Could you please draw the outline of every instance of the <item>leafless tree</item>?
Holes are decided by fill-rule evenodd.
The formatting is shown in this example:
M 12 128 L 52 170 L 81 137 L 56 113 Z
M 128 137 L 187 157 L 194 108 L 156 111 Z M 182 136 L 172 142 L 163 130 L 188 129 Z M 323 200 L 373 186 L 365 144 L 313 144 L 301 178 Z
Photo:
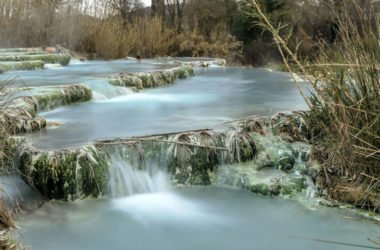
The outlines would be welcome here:
M 165 5 L 165 0 L 152 0 L 151 2 L 151 6 L 153 15 L 159 16 L 163 19 L 165 19 L 166 14 Z
M 184 15 L 184 10 L 187 3 L 187 1 L 185 0 L 166 0 L 166 5 L 170 19 L 169 20 L 176 28 L 179 33 L 182 29 L 182 27 Z
M 124 24 L 126 24 L 128 20 L 129 16 L 130 13 L 135 10 L 143 7 L 143 2 L 142 4 L 141 0 L 109 0 L 109 4 L 111 8 L 116 14 L 120 15 L 123 20 Z

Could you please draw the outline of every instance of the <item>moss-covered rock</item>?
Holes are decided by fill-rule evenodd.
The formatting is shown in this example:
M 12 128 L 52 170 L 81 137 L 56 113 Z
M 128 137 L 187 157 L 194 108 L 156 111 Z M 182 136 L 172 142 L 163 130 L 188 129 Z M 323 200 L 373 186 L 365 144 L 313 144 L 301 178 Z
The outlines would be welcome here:
M 208 185 L 216 182 L 240 187 L 262 195 L 274 195 L 295 196 L 305 189 L 305 179 L 303 175 L 308 172 L 299 170 L 306 169 L 305 158 L 302 152 L 307 149 L 306 145 L 284 142 L 280 137 L 272 135 L 264 135 L 247 131 L 237 125 L 236 129 L 220 130 L 213 131 L 209 130 L 160 135 L 138 138 L 98 141 L 92 146 L 87 146 L 77 149 L 53 152 L 37 151 L 30 147 L 25 147 L 22 151 L 21 168 L 26 177 L 28 182 L 45 195 L 51 198 L 69 200 L 76 199 L 82 196 L 96 196 L 105 192 L 105 185 L 112 154 L 116 152 L 120 160 L 124 161 L 137 169 L 149 171 L 149 166 L 154 164 L 167 169 L 174 184 L 189 185 Z
M 25 92 L 24 95 L 14 99 L 10 99 L 6 96 L 3 96 L 2 107 L 2 112 L 0 112 L 0 124 L 8 129 L 11 134 L 23 133 L 36 131 L 46 127 L 46 119 L 37 116 L 38 111 L 44 111 L 64 105 L 68 105 L 74 103 L 83 102 L 91 100 L 92 96 L 91 90 L 84 85 L 70 85 L 68 86 L 64 86 L 46 87 L 22 89 L 13 90 L 14 93 L 20 92 Z
M 42 48 L 0 48 L 0 53 L 14 53 L 12 52 L 16 53 L 31 52 L 41 52 L 43 51 Z
M 0 62 L 0 73 L 6 72 L 9 71 L 28 70 L 30 70 L 43 69 L 45 64 L 43 61 L 37 61 L 39 60 L 35 61 L 31 61 L 11 62 Z
M 199 58 L 198 60 L 195 58 L 180 58 L 182 59 L 178 59 L 175 61 L 174 62 L 179 64 L 194 67 L 208 67 L 212 65 L 219 66 L 227 66 L 227 62 L 225 59 L 215 58 Z
M 297 155 L 297 151 L 293 148 L 291 144 L 282 140 L 278 137 L 270 135 L 260 135 L 255 133 L 252 135 L 257 146 L 259 153 L 258 153 L 256 161 L 259 168 L 277 168 L 281 170 L 288 171 L 292 170 L 296 162 L 295 156 Z
M 218 172 L 217 182 L 220 184 L 237 186 L 255 193 L 266 196 L 276 196 L 280 195 L 285 196 L 294 196 L 300 194 L 305 188 L 305 178 L 304 176 L 292 173 L 288 173 L 275 169 L 258 169 L 257 165 L 254 161 L 242 164 L 221 166 Z
M 205 132 L 199 132 L 201 133 L 180 134 L 173 137 L 170 139 L 180 144 L 173 144 L 169 149 L 168 169 L 172 174 L 173 180 L 176 184 L 197 185 L 207 185 L 211 184 L 210 172 L 213 172 L 219 162 L 221 151 L 217 150 L 218 145 L 215 139 L 215 135 Z
M 70 85 L 68 86 L 42 87 L 38 88 L 19 89 L 13 90 L 13 93 L 24 92 L 23 95 L 13 99 L 7 96 L 2 96 L 3 101 L 0 104 L 2 107 L 2 112 L 0 112 L 0 125 L 8 129 L 8 133 L 14 134 L 38 131 L 39 130 L 46 127 L 46 119 L 37 116 L 38 111 L 44 111 L 64 105 L 68 105 L 74 103 L 83 102 L 91 100 L 92 96 L 91 90 L 84 85 Z
M 38 106 L 38 111 L 44 111 L 53 109 L 61 106 L 90 101 L 92 97 L 92 91 L 86 85 L 80 84 L 74 85 L 68 85 L 49 87 L 40 87 L 32 89 L 30 87 L 29 89 L 34 98 L 37 100 Z
M 53 152 L 47 151 L 37 151 L 28 146 L 24 145 L 20 154 L 20 164 L 19 168 L 25 181 L 34 188 L 50 199 L 55 199 L 71 201 L 88 196 L 97 197 L 104 193 L 107 189 L 108 173 L 108 167 L 105 153 L 98 150 L 93 146 L 86 146 L 79 149 Z
M 152 72 L 126 73 L 128 74 L 121 73 L 118 77 L 109 79 L 109 83 L 116 86 L 129 87 L 136 90 L 142 90 L 145 88 L 152 88 L 174 83 L 176 79 L 182 79 L 187 78 L 194 75 L 193 69 L 187 66 L 184 66 L 171 69 Z
M 7 132 L 11 134 L 23 133 L 28 132 L 33 132 L 41 129 L 42 128 L 46 127 L 46 120 L 40 117 L 37 117 L 37 108 L 38 104 L 36 99 L 31 97 L 21 97 L 8 101 L 4 101 L 2 108 L 2 112 L 0 112 L 0 126 L 2 126 L 8 130 Z
M 226 159 L 227 163 L 238 163 L 253 160 L 256 155 L 257 150 L 256 148 L 256 144 L 253 137 L 248 133 L 243 130 L 229 129 L 227 132 L 220 134 L 219 137 L 225 147 L 229 149 L 228 154 Z
M 1 62 L 10 61 L 42 61 L 45 63 L 56 64 L 58 63 L 64 66 L 68 64 L 70 64 L 69 63 L 71 59 L 71 55 L 67 53 L 62 53 L 50 54 L 42 53 L 44 54 L 25 55 L 27 54 L 13 55 L 1 55 L 0 53 L 0 60 Z
M 285 140 L 289 142 L 298 141 L 307 141 L 310 137 L 310 132 L 305 117 L 307 116 L 307 112 L 293 112 L 288 114 L 282 113 L 278 114 L 270 119 L 269 124 L 272 129 L 273 133 L 281 137 Z

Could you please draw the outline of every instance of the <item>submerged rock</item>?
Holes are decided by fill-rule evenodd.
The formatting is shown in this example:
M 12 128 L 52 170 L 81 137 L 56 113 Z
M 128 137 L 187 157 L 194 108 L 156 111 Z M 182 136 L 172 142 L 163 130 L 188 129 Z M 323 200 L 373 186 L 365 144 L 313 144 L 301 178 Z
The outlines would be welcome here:
M 182 66 L 176 68 L 158 71 L 152 72 L 145 72 L 133 73 L 121 74 L 116 78 L 109 79 L 109 83 L 116 86 L 128 87 L 132 88 L 136 90 L 142 90 L 145 88 L 149 88 L 161 86 L 174 83 L 178 79 L 182 79 L 187 78 L 194 75 L 193 68 L 186 66 Z

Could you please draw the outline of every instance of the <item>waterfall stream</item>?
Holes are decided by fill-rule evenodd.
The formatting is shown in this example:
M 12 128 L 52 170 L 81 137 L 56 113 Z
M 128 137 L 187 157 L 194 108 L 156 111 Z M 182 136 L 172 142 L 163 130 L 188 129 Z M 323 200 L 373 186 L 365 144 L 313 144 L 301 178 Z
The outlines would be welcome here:
M 164 192 L 169 190 L 169 182 L 167 174 L 156 166 L 149 164 L 144 170 L 124 160 L 120 155 L 115 154 L 111 156 L 110 179 L 109 185 L 110 187 L 110 192 L 113 198 L 118 198 L 137 194 L 148 193 Z

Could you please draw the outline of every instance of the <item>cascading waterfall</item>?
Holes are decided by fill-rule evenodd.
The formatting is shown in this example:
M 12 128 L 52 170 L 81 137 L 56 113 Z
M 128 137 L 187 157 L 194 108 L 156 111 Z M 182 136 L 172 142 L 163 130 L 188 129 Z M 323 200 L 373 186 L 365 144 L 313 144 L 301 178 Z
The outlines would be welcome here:
M 113 153 L 111 157 L 110 175 L 110 179 L 109 184 L 110 192 L 113 198 L 118 198 L 138 194 L 147 193 L 151 193 L 164 192 L 169 190 L 169 181 L 168 174 L 158 168 L 160 167 L 150 163 L 144 164 L 145 165 L 144 169 L 132 163 L 127 161 L 121 157 L 121 155 L 117 153 Z

